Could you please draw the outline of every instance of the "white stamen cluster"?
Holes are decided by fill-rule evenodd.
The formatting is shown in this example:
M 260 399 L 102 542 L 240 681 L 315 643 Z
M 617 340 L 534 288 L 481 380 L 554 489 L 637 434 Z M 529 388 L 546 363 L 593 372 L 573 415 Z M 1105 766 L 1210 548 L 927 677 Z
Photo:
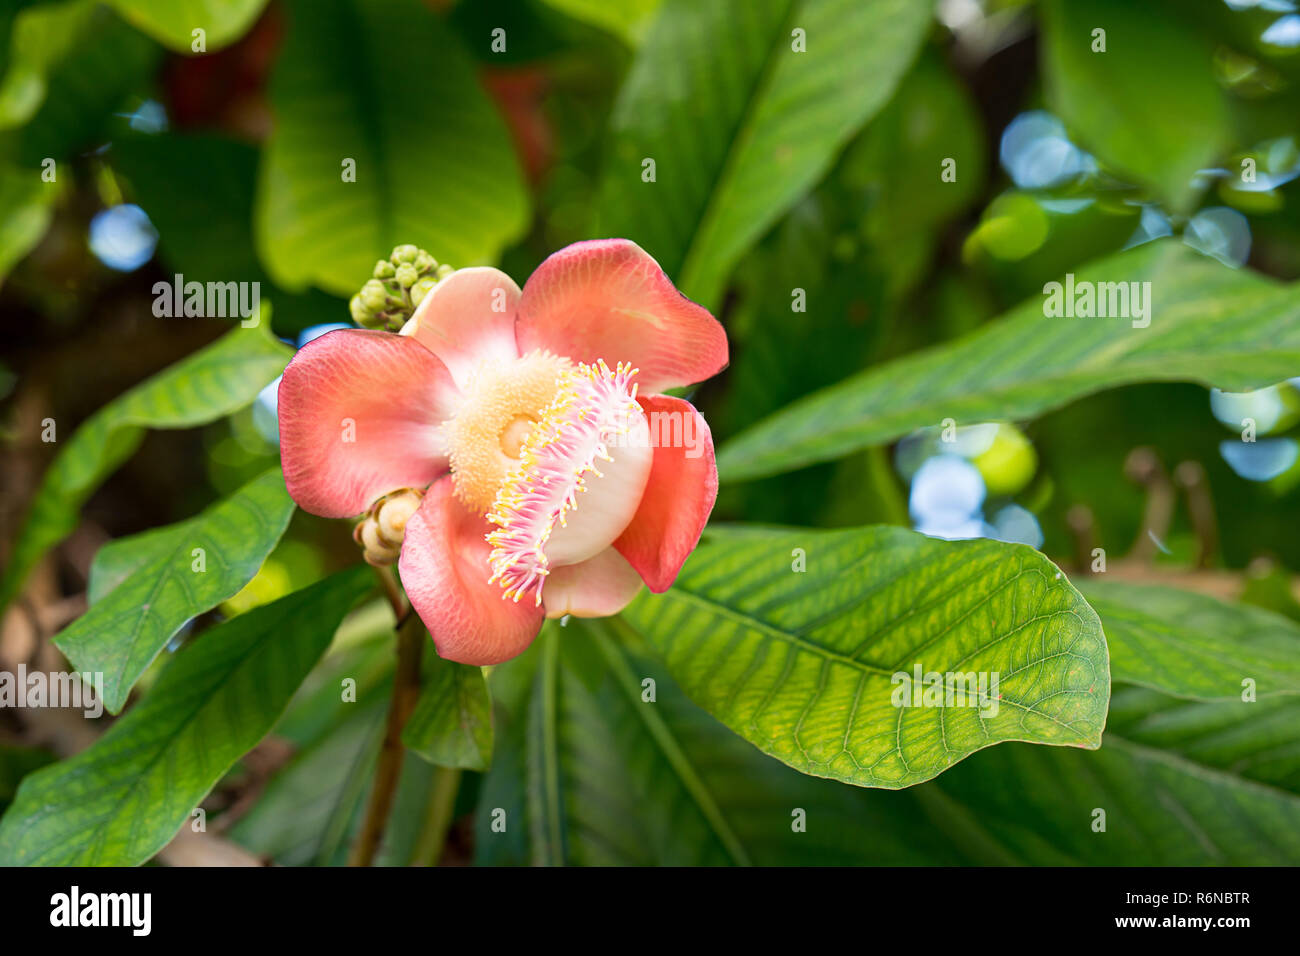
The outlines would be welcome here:
M 540 606 L 545 578 L 551 571 L 545 547 L 557 526 L 565 527 L 568 514 L 577 509 L 578 494 L 587 490 L 588 476 L 603 477 L 597 466 L 598 461 L 613 462 L 608 449 L 619 436 L 627 435 L 631 418 L 639 412 L 633 379 L 638 370 L 622 362 L 612 371 L 602 359 L 595 365 L 581 364 L 563 375 L 556 398 L 544 410 L 522 446 L 518 466 L 503 483 L 486 518 L 498 528 L 486 536 L 493 549 L 488 559 L 492 568 L 491 582 L 499 581 L 506 596 L 517 602 L 531 590 Z

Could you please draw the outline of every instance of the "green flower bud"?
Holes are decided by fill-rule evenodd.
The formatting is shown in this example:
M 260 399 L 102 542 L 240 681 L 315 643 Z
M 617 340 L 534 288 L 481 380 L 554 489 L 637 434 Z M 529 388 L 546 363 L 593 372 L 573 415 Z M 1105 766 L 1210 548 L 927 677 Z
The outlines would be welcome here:
M 445 278 L 455 271 L 453 267 L 445 263 L 438 265 L 436 275 L 439 280 Z
M 403 244 L 394 248 L 391 258 L 393 263 L 399 265 L 403 263 L 414 263 L 421 250 L 416 246 L 412 244 Z
M 410 289 L 410 295 L 413 306 L 418 306 L 424 298 L 437 284 L 437 279 L 427 276 L 418 280 Z
M 364 325 L 369 321 L 371 317 L 369 312 L 362 300 L 360 294 L 352 296 L 349 307 L 352 318 L 357 324 Z
M 373 277 L 377 279 L 386 279 L 394 277 L 395 273 L 395 267 L 389 260 L 378 260 L 373 271 Z
M 362 303 L 368 312 L 376 314 L 385 310 L 389 304 L 389 295 L 383 283 L 375 278 L 366 282 L 358 295 Z
M 396 268 L 396 282 L 404 289 L 409 289 L 419 278 L 419 273 L 415 266 L 409 263 L 403 263 Z
M 428 253 L 421 249 L 418 254 L 414 262 L 415 267 L 418 269 L 421 276 L 428 275 L 436 269 L 438 264 L 434 258 Z

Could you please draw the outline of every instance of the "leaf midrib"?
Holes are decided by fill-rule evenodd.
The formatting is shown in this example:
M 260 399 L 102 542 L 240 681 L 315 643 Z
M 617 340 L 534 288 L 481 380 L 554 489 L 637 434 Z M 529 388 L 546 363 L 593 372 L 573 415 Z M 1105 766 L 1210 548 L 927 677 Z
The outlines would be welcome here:
M 703 206 L 695 218 L 689 241 L 679 268 L 678 285 L 687 288 L 695 282 L 695 263 L 698 244 L 704 225 L 712 221 L 722 190 L 743 151 L 741 140 L 743 132 L 750 130 L 759 105 L 777 69 L 777 50 L 781 48 L 788 27 L 804 4 L 804 0 L 788 0 L 785 13 L 782 17 L 779 26 L 773 33 L 759 70 L 750 85 L 750 90 L 740 115 L 730 131 L 725 152 L 716 177 L 711 181 L 714 188 L 709 191 Z M 745 137 L 744 146 L 748 146 L 749 138 Z

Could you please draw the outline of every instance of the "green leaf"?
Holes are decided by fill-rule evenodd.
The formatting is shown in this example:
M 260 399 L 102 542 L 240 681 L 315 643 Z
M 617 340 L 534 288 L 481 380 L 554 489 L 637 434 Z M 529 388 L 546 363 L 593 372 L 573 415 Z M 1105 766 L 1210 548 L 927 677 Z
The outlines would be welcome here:
M 57 636 L 55 644 L 81 672 L 102 673 L 104 704 L 112 714 L 120 711 L 136 681 L 171 638 L 188 621 L 238 592 L 256 573 L 285 530 L 294 509 L 278 466 L 248 483 L 239 492 L 214 505 L 194 519 L 169 529 L 115 542 L 97 577 L 122 575 L 122 581 L 106 593 L 104 583 L 95 586 L 96 601 L 89 610 Z
M 936 808 L 966 825 L 949 831 L 960 846 L 980 842 L 1002 862 L 1055 865 L 1296 865 L 1300 860 L 1300 697 L 1294 693 L 1297 628 L 1293 622 L 1271 614 L 1172 589 L 1086 579 L 1079 585 L 1103 619 L 1116 683 L 1101 751 L 1087 754 L 1008 745 L 978 755 L 924 787 Z M 1242 700 L 1241 675 L 1258 679 L 1258 700 Z M 1100 810 L 1105 812 L 1105 831 L 1093 830 Z
M 711 528 L 668 593 L 638 598 L 622 615 L 663 655 L 669 670 L 694 701 L 761 750 L 804 772 L 862 786 L 902 788 L 930 779 L 977 750 L 1008 740 L 1094 748 L 1099 745 L 1110 688 L 1106 644 L 1095 613 L 1049 560 L 1028 547 L 987 540 L 944 542 L 891 526 L 832 532 Z M 916 706 L 900 676 L 918 674 L 937 674 L 954 694 L 947 706 Z M 987 680 L 977 697 L 973 680 Z M 968 685 L 966 704 L 955 692 Z
M 1245 778 L 1239 770 L 1213 768 L 1169 749 L 1157 749 L 1107 731 L 1101 750 L 1089 753 L 1014 745 L 994 748 L 971 759 L 934 782 L 929 797 L 947 817 L 963 824 L 949 833 L 964 850 L 977 841 L 1000 852 L 1001 862 L 1036 865 L 1105 865 L 1150 866 L 1299 864 L 1300 860 L 1300 796 Z M 1104 811 L 1105 831 L 1093 830 L 1102 821 L 1097 811 Z M 1253 749 L 1248 745 L 1236 750 L 1243 757 Z
M 377 694 L 360 696 L 356 704 L 342 704 L 344 715 L 329 732 L 299 752 L 272 778 L 258 802 L 230 829 L 231 838 L 252 851 L 288 866 L 341 864 L 346 854 L 346 840 L 363 806 L 384 731 L 391 679 Z M 391 666 L 391 647 L 382 647 Z M 338 684 L 334 687 L 334 698 L 338 702 Z
M 425 655 L 420 698 L 403 731 L 402 739 L 406 747 L 437 766 L 485 771 L 490 764 L 493 745 L 491 702 L 481 668 L 441 659 L 429 647 Z
M 577 20 L 602 28 L 620 37 L 630 46 L 636 46 L 644 36 L 661 4 L 661 0 L 545 0 L 546 4 Z
M 612 865 L 954 864 L 963 861 L 908 792 L 858 790 L 800 774 L 761 754 L 686 699 L 661 664 L 618 622 L 571 619 L 566 628 L 550 622 L 527 654 L 495 669 L 491 681 L 504 725 L 476 813 L 478 863 Z
M 17 747 L 0 744 L 0 814 L 4 811 L 13 800 L 22 780 L 28 775 L 55 760 L 54 755 L 44 749 Z
M 309 3 L 291 2 L 289 36 L 270 85 L 277 126 L 263 153 L 255 224 L 260 254 L 275 280 L 291 289 L 313 284 L 340 294 L 351 294 L 368 278 L 376 260 L 400 243 L 413 243 L 457 267 L 494 261 L 504 245 L 524 231 L 528 210 L 521 175 L 504 125 L 479 85 L 472 61 L 440 20 L 418 0 L 333 0 Z M 355 182 L 343 181 L 346 160 L 355 160 Z
M 305 680 L 272 734 L 293 744 L 294 757 L 274 774 L 258 801 L 229 830 L 230 837 L 252 851 L 284 865 L 329 865 L 345 863 L 348 837 L 358 821 L 383 738 L 394 670 L 393 621 L 389 604 L 381 599 L 359 607 L 340 628 L 326 657 Z
M 17 595 L 33 565 L 50 549 L 75 529 L 80 509 L 101 482 L 135 451 L 147 428 L 187 428 L 211 422 L 245 406 L 285 368 L 291 351 L 260 329 L 236 329 L 209 346 L 166 369 L 97 411 L 74 433 L 46 473 L 28 513 L 0 585 L 0 611 Z
M 655 257 L 687 295 L 715 307 L 729 273 L 739 258 L 828 168 L 849 138 L 885 103 L 916 53 L 930 21 L 932 5 L 924 0 L 755 0 L 744 4 L 667 0 L 652 25 L 618 97 L 611 120 L 612 138 L 600 192 L 599 234 L 631 237 Z M 643 161 L 655 160 L 655 182 L 643 182 Z M 807 52 L 796 52 L 794 30 L 802 30 Z
M 1131 319 L 1049 317 L 1044 314 L 1045 296 L 1031 298 L 1000 320 L 953 343 L 919 352 L 857 375 L 803 399 L 741 433 L 721 447 L 717 461 L 721 478 L 734 481 L 774 474 L 838 457 L 953 418 L 959 424 L 1032 417 L 1102 389 L 1143 381 L 1195 381 L 1239 392 L 1280 381 L 1300 367 L 1300 299 L 1295 286 L 1282 287 L 1249 272 L 1230 270 L 1174 242 L 1155 242 L 1090 264 L 1079 271 L 1074 282 L 1151 282 L 1152 312 L 1149 327 L 1135 328 Z
M 1107 734 L 1181 757 L 1192 763 L 1300 794 L 1300 696 L 1286 695 L 1243 702 L 1240 695 L 1231 702 L 1213 702 L 1179 699 L 1143 687 L 1125 686 L 1118 689 L 1112 698 Z
M 268 0 L 107 0 L 131 24 L 172 50 L 180 53 L 211 52 L 236 41 L 252 26 Z M 195 28 L 204 30 L 205 51 L 197 51 L 193 48 Z
M 48 73 L 72 51 L 82 30 L 90 21 L 95 5 L 91 0 L 71 0 L 71 2 L 46 4 L 0 15 L 10 20 L 10 31 L 2 37 L 6 43 L 4 69 L 0 74 L 0 129 L 12 128 L 28 122 L 36 113 L 46 98 Z
M 1300 694 L 1300 625 L 1278 614 L 1245 605 L 1227 603 L 1208 596 L 1174 588 L 1128 584 L 1095 578 L 1080 580 L 1077 585 L 1102 620 L 1107 635 L 1114 679 L 1152 688 L 1177 697 L 1241 702 L 1244 680 L 1250 679 L 1257 698 Z
M 5 210 L 4 218 L 0 222 L 0 285 L 9 271 L 34 248 L 44 236 L 53 216 L 53 204 L 62 190 L 59 182 L 49 183 L 42 181 L 40 170 L 16 168 L 0 163 L 0 208 Z
M 144 700 L 87 751 L 26 778 L 0 825 L 0 863 L 7 865 L 134 865 L 146 861 L 164 846 L 220 777 L 268 732 L 303 679 L 323 654 L 345 613 L 373 585 L 368 569 L 355 568 L 232 620 L 204 634 L 177 654 Z
M 1181 10 L 1158 3 L 1133 3 L 1128 0 L 1094 0 L 1087 4 L 1048 0 L 1043 4 L 1042 59 L 1048 102 L 1076 135 L 1080 144 L 1117 170 L 1135 176 L 1172 205 L 1175 211 L 1186 211 L 1193 198 L 1191 179 L 1198 170 L 1212 165 L 1232 138 L 1226 101 L 1215 80 L 1213 38 L 1198 33 Z M 1105 52 L 1094 52 L 1093 30 L 1105 30 Z

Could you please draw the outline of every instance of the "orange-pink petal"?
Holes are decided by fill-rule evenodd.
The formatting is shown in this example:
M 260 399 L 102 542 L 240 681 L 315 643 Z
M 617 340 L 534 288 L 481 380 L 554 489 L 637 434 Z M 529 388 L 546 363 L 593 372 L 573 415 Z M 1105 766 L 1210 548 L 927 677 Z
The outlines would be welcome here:
M 458 270 L 439 282 L 425 297 L 403 331 L 410 334 L 442 360 L 462 388 L 479 362 L 486 359 L 510 360 L 518 356 L 515 338 L 515 320 L 521 294 L 518 285 L 505 273 L 491 267 L 472 267 Z
M 671 586 L 685 560 L 697 544 L 716 500 L 718 481 L 711 432 L 703 417 L 688 402 L 668 396 L 656 395 L 637 398 L 649 419 L 651 443 L 656 444 L 651 471 L 639 508 L 628 527 L 613 545 L 628 561 L 653 592 L 663 592 Z
M 458 392 L 445 365 L 412 339 L 386 332 L 363 330 L 337 330 L 315 339 L 298 352 L 285 370 L 278 393 L 281 456 L 288 492 L 304 510 L 326 517 L 358 516 L 383 494 L 405 487 L 424 487 L 447 471 L 447 460 L 441 445 L 439 424 L 452 414 Z
M 706 309 L 682 296 L 652 257 L 634 243 L 624 238 L 577 242 L 548 257 L 524 284 L 515 333 L 521 353 L 541 348 L 590 365 L 601 358 L 610 363 L 629 362 L 640 370 L 638 381 L 643 391 L 652 392 L 702 381 L 722 370 L 729 360 L 725 330 Z
M 490 583 L 489 546 L 484 538 L 491 527 L 484 518 L 473 514 L 454 496 L 452 478 L 445 477 L 430 488 L 419 509 L 408 521 L 399 566 L 402 583 L 412 604 L 429 631 L 442 658 L 476 666 L 504 662 L 523 652 L 537 635 L 544 617 L 543 610 L 531 600 L 514 601 L 503 597 L 501 586 Z
M 547 618 L 555 618 L 570 614 L 579 617 L 603 617 L 617 614 L 636 596 L 643 583 L 637 571 L 611 546 L 595 556 L 577 564 L 553 568 L 545 580 L 543 591 L 543 604 Z

